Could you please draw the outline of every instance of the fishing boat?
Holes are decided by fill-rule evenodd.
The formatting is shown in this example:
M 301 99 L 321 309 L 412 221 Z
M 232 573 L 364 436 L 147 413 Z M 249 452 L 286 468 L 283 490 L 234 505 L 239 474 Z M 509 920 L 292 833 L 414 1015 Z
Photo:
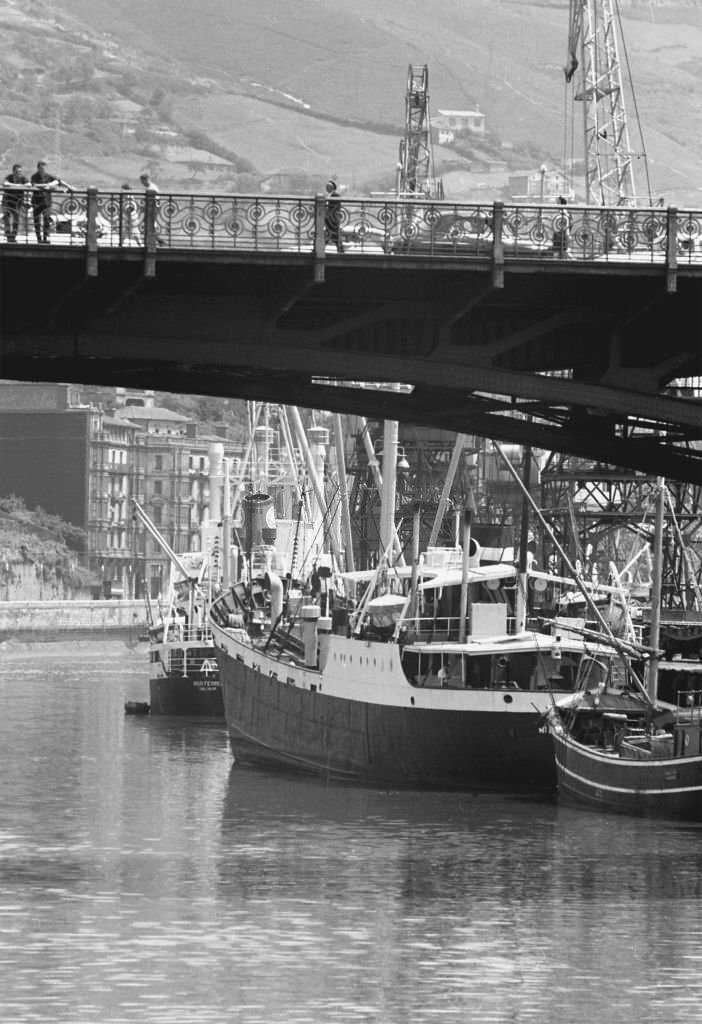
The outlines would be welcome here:
M 702 691 L 687 691 L 688 707 L 652 703 L 636 692 L 612 689 L 604 683 L 602 689 L 586 690 L 554 704 L 546 714 L 554 749 L 559 799 L 581 803 L 602 810 L 626 814 L 702 821 Z
M 674 690 L 675 672 L 668 673 L 664 702 L 659 695 L 660 638 L 661 556 L 665 483 L 660 479 L 653 562 L 652 611 L 648 653 L 641 675 L 630 660 L 627 672 L 614 677 L 603 665 L 593 679 L 585 680 L 575 694 L 554 701 L 546 716 L 554 750 L 559 798 L 618 813 L 702 821 L 702 690 L 690 688 L 690 673 L 679 674 L 680 685 Z

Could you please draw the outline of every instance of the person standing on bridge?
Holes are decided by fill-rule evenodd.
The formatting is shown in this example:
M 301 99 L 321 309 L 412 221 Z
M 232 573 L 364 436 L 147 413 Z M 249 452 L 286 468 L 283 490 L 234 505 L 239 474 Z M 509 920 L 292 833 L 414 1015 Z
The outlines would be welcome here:
M 131 190 L 131 185 L 127 182 L 122 185 L 120 197 L 120 245 L 140 245 L 138 226 L 138 215 L 136 202 Z
M 569 254 L 571 238 L 572 218 L 570 211 L 566 209 L 567 201 L 563 196 L 559 196 L 557 202 L 560 208 L 554 216 L 553 235 L 553 247 L 554 255 L 563 258 L 569 258 Z
M 156 243 L 163 246 L 165 243 L 156 230 L 158 217 L 159 200 L 158 202 L 159 190 L 155 183 L 152 182 L 148 172 L 144 172 L 140 174 L 140 180 L 145 192 L 145 201 L 149 196 L 153 196 L 154 210 L 154 227 Z M 146 223 L 144 223 L 144 229 L 143 234 L 146 239 Z M 146 201 L 145 203 L 145 215 L 146 213 Z
M 339 254 L 344 252 L 341 222 L 342 217 L 340 191 L 334 179 L 329 179 L 326 185 L 325 238 L 325 242 L 335 244 Z
M 20 217 L 25 201 L 25 191 L 24 186 L 28 186 L 28 179 L 21 174 L 22 168 L 20 164 L 14 164 L 11 173 L 4 179 L 2 201 L 3 219 L 5 236 L 8 243 L 15 243 L 20 223 Z
M 31 176 L 33 217 L 37 241 L 42 244 L 48 244 L 51 220 L 52 200 L 52 190 L 58 187 L 69 188 L 63 181 L 48 172 L 46 163 L 39 160 L 36 172 Z

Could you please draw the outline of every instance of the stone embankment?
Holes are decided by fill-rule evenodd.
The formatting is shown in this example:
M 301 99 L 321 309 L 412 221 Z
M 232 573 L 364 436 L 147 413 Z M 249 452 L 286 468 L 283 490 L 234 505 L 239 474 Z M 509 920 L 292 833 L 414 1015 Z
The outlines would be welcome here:
M 72 633 L 122 633 L 127 632 L 142 633 L 146 628 L 146 616 L 144 602 L 140 600 L 78 600 L 64 601 L 60 600 L 28 601 L 0 601 L 0 641 L 15 636 L 44 636 Z

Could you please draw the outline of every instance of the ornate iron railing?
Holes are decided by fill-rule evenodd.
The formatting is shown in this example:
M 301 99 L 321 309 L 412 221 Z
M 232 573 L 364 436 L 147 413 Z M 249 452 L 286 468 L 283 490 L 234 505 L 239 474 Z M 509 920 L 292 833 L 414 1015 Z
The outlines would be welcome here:
M 342 199 L 339 216 L 339 248 L 345 254 L 499 260 L 574 260 L 592 262 L 662 263 L 679 266 L 694 262 L 702 264 L 702 211 L 650 208 L 455 203 L 392 197 Z M 54 191 L 52 198 L 50 243 L 71 246 L 269 253 L 334 253 L 338 246 L 325 223 L 324 197 L 225 196 L 99 192 L 92 188 L 85 192 Z M 20 211 L 16 242 L 35 243 L 33 212 L 28 196 Z

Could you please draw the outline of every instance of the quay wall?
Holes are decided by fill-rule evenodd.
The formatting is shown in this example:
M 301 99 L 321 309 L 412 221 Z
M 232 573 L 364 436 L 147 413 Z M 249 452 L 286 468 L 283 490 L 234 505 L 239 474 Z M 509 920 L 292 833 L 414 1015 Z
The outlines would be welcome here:
M 146 614 L 143 600 L 63 600 L 28 601 L 0 601 L 0 639 L 21 634 L 61 634 L 73 632 L 122 632 L 132 630 L 140 631 L 146 628 Z

